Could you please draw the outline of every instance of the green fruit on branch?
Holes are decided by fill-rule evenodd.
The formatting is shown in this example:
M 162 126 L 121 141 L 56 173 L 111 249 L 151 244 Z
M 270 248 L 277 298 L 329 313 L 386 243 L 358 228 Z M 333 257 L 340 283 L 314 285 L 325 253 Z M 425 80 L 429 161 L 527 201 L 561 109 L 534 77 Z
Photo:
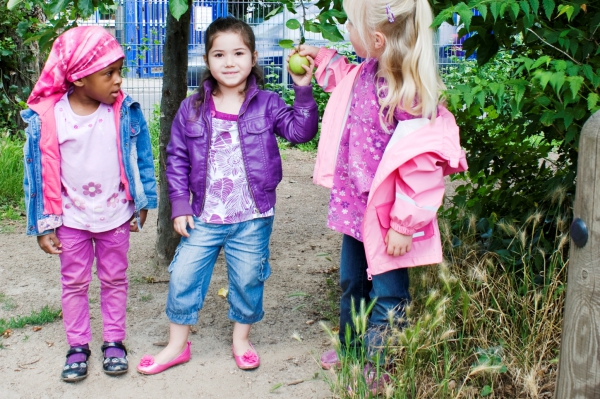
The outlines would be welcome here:
M 299 75 L 303 75 L 306 73 L 305 69 L 301 66 L 304 65 L 308 66 L 310 65 L 309 61 L 306 57 L 302 56 L 297 53 L 295 53 L 290 57 L 289 62 L 289 66 L 292 73 Z

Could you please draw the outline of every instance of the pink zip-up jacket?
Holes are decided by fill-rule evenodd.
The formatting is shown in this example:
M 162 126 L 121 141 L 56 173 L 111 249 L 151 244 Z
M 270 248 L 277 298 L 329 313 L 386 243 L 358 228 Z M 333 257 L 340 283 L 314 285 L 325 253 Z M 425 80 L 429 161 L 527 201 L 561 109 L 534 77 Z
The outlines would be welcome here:
M 460 148 L 459 131 L 454 118 L 448 110 L 440 105 L 436 119 L 433 124 L 429 119 L 419 118 L 399 122 L 387 146 L 372 183 L 363 222 L 363 238 L 368 266 L 368 277 L 399 268 L 441 263 L 443 257 L 441 240 L 437 219 L 437 210 L 442 204 L 444 192 L 444 176 L 466 170 L 467 166 L 464 150 Z M 352 90 L 361 65 L 349 64 L 346 58 L 339 55 L 335 50 L 321 49 L 315 60 L 317 67 L 315 78 L 324 91 L 333 91 L 324 113 L 313 179 L 314 183 L 328 188 L 332 187 L 338 148 L 349 110 Z M 395 257 L 388 255 L 385 237 L 390 227 L 403 234 L 413 236 L 412 250 L 406 254 Z

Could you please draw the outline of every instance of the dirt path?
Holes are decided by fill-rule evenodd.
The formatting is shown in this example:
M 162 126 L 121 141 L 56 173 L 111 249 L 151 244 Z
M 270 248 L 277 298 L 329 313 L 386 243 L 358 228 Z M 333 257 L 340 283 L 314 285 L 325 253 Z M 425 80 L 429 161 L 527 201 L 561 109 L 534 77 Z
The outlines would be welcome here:
M 113 378 L 106 376 L 101 370 L 101 317 L 99 309 L 99 286 L 96 278 L 90 290 L 93 337 L 89 378 L 77 384 L 62 383 L 59 378 L 67 347 L 61 320 L 42 326 L 41 330 L 34 332 L 32 326 L 14 330 L 11 336 L 0 340 L 0 398 L 86 398 L 109 397 L 136 398 L 267 398 L 326 398 L 331 396 L 317 361 L 320 352 L 328 346 L 328 338 L 319 325 L 319 320 L 331 315 L 332 282 L 336 279 L 341 236 L 325 228 L 328 192 L 312 184 L 314 155 L 287 149 L 284 153 L 284 178 L 278 189 L 278 205 L 271 245 L 271 265 L 274 272 L 266 284 L 264 305 L 266 316 L 253 330 L 252 339 L 261 356 L 262 364 L 258 370 L 247 372 L 238 370 L 230 354 L 231 324 L 227 317 L 227 301 L 217 295 L 218 289 L 228 285 L 222 257 L 219 259 L 196 331 L 191 337 L 193 358 L 188 364 L 176 367 L 156 376 L 143 376 L 132 370 L 143 354 L 159 352 L 160 348 L 152 344 L 167 340 L 168 320 L 164 313 L 168 284 L 163 282 L 169 278 L 166 269 L 155 267 L 154 252 L 156 213 L 151 211 L 146 229 L 141 233 L 132 235 L 130 254 L 127 345 L 130 352 L 131 371 L 124 376 Z M 58 309 L 60 303 L 60 278 L 58 258 L 47 255 L 38 248 L 34 238 L 26 238 L 22 222 L 6 228 L 0 234 L 0 318 L 8 319 L 18 315 L 26 315 L 47 305 Z M 158 283 L 149 283 L 147 278 L 153 278 Z M 280 384 L 284 384 L 271 393 L 271 389 Z M 294 385 L 287 384 L 304 380 Z

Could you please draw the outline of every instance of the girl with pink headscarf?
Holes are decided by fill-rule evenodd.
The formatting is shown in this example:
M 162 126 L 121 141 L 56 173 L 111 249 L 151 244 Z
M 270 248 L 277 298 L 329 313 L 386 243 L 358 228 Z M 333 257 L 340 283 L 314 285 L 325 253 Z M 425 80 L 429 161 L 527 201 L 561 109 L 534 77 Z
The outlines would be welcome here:
M 128 371 L 127 351 L 122 342 L 126 337 L 125 322 L 128 284 L 126 273 L 128 265 L 129 233 L 140 231 L 145 221 L 148 209 L 157 208 L 157 199 L 153 157 L 148 129 L 139 105 L 121 90 L 124 54 L 119 43 L 102 27 L 78 27 L 67 31 L 57 38 L 40 77 L 27 102 L 29 108 L 20 114 L 28 126 L 26 130 L 24 191 L 27 210 L 27 234 L 37 236 L 38 244 L 46 253 L 58 255 L 61 263 L 62 305 L 63 319 L 69 348 L 61 376 L 64 381 L 73 382 L 88 377 L 89 344 L 92 339 L 89 310 L 88 290 L 92 275 L 92 265 L 95 258 L 100 287 L 103 327 L 103 370 L 110 375 L 122 374 Z

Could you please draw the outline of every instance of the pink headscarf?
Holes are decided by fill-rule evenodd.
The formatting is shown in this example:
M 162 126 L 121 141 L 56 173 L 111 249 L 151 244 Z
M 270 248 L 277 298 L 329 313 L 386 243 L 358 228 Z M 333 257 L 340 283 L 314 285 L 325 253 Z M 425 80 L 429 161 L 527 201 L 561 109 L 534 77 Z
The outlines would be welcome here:
M 70 89 L 72 82 L 93 74 L 124 57 L 123 50 L 117 40 L 107 31 L 101 27 L 84 26 L 71 29 L 60 35 L 54 43 L 50 54 L 39 79 L 35 85 L 27 101 L 28 106 L 39 115 L 41 121 L 40 136 L 40 143 L 44 205 L 44 214 L 62 215 L 62 209 L 60 171 L 60 155 L 54 113 L 54 106 L 66 92 Z M 120 108 L 124 98 L 122 91 L 113 106 L 117 131 L 119 133 L 120 119 Z M 128 183 L 125 174 L 119 150 L 119 159 L 121 166 L 121 180 L 125 184 L 127 197 L 130 199 Z M 120 148 L 119 136 L 117 144 Z
M 116 39 L 103 28 L 95 26 L 87 26 L 72 28 L 59 36 L 54 43 L 50 54 L 39 79 L 29 97 L 27 104 L 31 106 L 39 102 L 44 98 L 58 93 L 63 94 L 67 92 L 72 82 L 92 74 L 125 57 L 121 46 Z

